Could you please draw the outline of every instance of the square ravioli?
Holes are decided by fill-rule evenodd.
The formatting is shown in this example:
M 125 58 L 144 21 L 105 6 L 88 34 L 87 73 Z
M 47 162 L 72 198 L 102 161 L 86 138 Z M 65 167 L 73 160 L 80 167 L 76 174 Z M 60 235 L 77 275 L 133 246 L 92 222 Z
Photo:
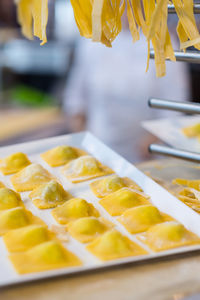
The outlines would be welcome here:
M 99 202 L 111 216 L 116 216 L 120 215 L 126 210 L 133 207 L 141 205 L 150 204 L 149 200 L 149 196 L 148 196 L 143 193 L 139 191 L 133 190 L 129 188 L 123 188 L 101 199 Z
M 151 205 L 144 205 L 142 206 L 135 207 L 127 210 L 118 218 L 118 221 L 132 234 L 134 234 L 146 231 L 148 229 L 152 226 L 156 224 L 170 220 L 172 220 L 172 218 L 160 212 L 155 206 Z
M 27 166 L 31 164 L 26 154 L 19 152 L 8 156 L 0 160 L 0 168 L 1 172 L 5 175 L 8 175 L 13 174 L 19 171 Z
M 52 214 L 54 218 L 58 223 L 63 225 L 80 218 L 92 216 L 99 217 L 99 213 L 98 212 L 92 204 L 87 202 L 86 200 L 79 198 L 73 198 L 71 199 L 60 206 L 57 207 L 52 210 Z
M 64 203 L 72 197 L 69 193 L 64 190 L 61 184 L 54 180 L 53 180 L 41 185 L 32 191 L 29 196 L 32 201 L 33 201 L 34 205 L 38 207 L 40 209 L 44 209 L 53 208 Z
M 41 154 L 42 159 L 48 163 L 51 167 L 56 167 L 61 166 L 69 162 L 74 159 L 78 158 L 79 156 L 87 154 L 86 153 L 86 152 L 77 148 L 65 145 L 61 145 L 47 151 Z
M 0 211 L 0 236 L 3 235 L 9 231 L 15 229 L 26 226 L 32 224 L 37 224 L 44 225 L 44 223 L 42 220 L 35 216 L 30 212 L 21 207 L 17 207 L 11 209 Z
M 97 160 L 93 157 L 89 155 L 85 155 L 73 160 L 67 164 L 62 168 L 62 172 L 65 177 L 73 183 L 76 183 L 81 182 L 95 178 L 113 173 L 113 171 L 109 168 L 103 165 Z
M 124 236 L 119 232 L 115 230 L 112 230 L 105 233 L 99 237 L 97 238 L 86 247 L 86 249 L 101 260 L 105 261 L 134 256 L 147 254 L 147 253 L 142 247 L 137 244 L 133 242 L 125 236 Z
M 102 218 L 88 217 L 83 217 L 85 218 L 81 218 L 69 223 L 68 228 L 67 226 L 69 234 L 80 242 L 82 243 L 86 243 L 90 242 L 100 235 L 107 231 L 108 230 L 114 225 L 110 223 L 110 222 Z
M 56 240 L 56 238 L 54 234 L 47 229 L 47 226 L 37 225 L 30 225 L 24 227 L 12 230 L 6 233 L 3 237 L 4 242 L 8 251 L 11 252 L 21 252 L 26 251 L 31 248 L 37 245 L 42 243 L 53 239 Z
M 193 233 L 189 231 L 181 224 L 175 221 L 169 221 L 171 222 L 167 222 L 155 225 L 149 229 L 144 233 L 140 235 L 138 235 L 138 239 L 144 243 L 148 246 L 154 251 L 157 252 L 179 247 L 186 246 L 186 245 L 199 244 L 200 242 L 200 238 Z
M 45 169 L 40 165 L 38 164 L 31 164 L 22 170 L 11 177 L 11 181 L 16 191 L 20 192 L 29 191 L 30 191 L 42 184 L 46 183 L 53 179 L 53 176 Z
M 6 188 L 0 188 L 0 211 L 3 210 L 5 210 L 21 206 L 24 207 L 24 205 L 19 194 L 10 189 Z
M 62 246 L 59 242 L 53 241 L 49 241 L 38 245 L 32 248 L 25 252 L 13 254 L 12 253 L 9 257 L 15 269 L 18 274 L 24 274 L 44 271 L 62 268 L 69 267 L 78 266 L 82 265 L 82 264 L 79 258 Z
M 106 178 L 96 180 L 89 184 L 92 191 L 98 198 L 102 198 L 124 187 L 127 187 L 141 191 L 143 190 L 135 183 L 135 182 L 130 179 L 126 177 L 121 178 L 115 174 L 105 177 Z
M 196 189 L 196 190 L 200 191 L 200 180 L 196 179 L 198 180 L 190 180 L 179 178 L 177 178 L 173 180 L 173 184 L 176 184 L 185 186 Z

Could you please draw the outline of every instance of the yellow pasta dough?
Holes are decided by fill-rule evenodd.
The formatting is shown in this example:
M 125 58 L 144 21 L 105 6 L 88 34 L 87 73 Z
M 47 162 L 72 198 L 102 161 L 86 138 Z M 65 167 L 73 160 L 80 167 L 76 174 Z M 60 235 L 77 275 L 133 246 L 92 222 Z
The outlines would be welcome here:
M 105 177 L 106 178 L 96 180 L 91 183 L 90 184 L 91 189 L 96 196 L 100 198 L 102 198 L 124 187 L 127 187 L 141 191 L 143 190 L 134 182 L 130 179 L 126 177 L 122 178 L 116 175 L 112 175 Z
M 143 242 L 147 244 L 152 250 L 156 251 L 160 251 L 183 246 L 200 243 L 200 239 L 194 234 L 185 229 L 183 225 L 175 221 L 170 221 L 172 222 L 167 222 L 159 224 L 156 225 L 152 227 L 146 232 L 140 236 L 137 237 Z
M 197 123 L 197 124 L 183 128 L 182 130 L 185 136 L 187 136 L 189 138 L 198 137 L 200 134 L 200 123 Z
M 200 191 L 200 180 L 190 180 L 179 178 L 177 178 L 172 181 L 174 182 L 172 183 L 181 185 L 185 186 L 196 189 L 196 190 Z
M 181 201 L 194 210 L 199 213 L 200 213 L 200 192 L 192 188 L 186 188 L 179 192 L 179 196 L 178 197 Z
M 25 252 L 13 254 L 12 253 L 9 257 L 17 272 L 17 273 L 22 274 L 51 270 L 55 269 L 75 266 L 79 266 L 82 264 L 79 258 L 69 251 L 62 246 L 59 242 L 53 241 L 49 241 L 38 245 L 32 248 Z
M 112 230 L 105 233 L 93 241 L 86 247 L 88 251 L 99 258 L 99 259 L 104 261 L 116 259 L 123 258 L 131 256 L 142 255 L 147 253 L 144 249 L 124 236 L 119 232 L 115 230 Z
M 79 198 L 73 198 L 66 202 L 62 205 L 57 207 L 52 210 L 52 214 L 56 221 L 60 224 L 66 224 L 77 219 L 85 217 L 93 216 L 98 217 L 99 215 L 98 211 L 97 211 L 91 203 L 86 202 L 86 200 Z
M 11 177 L 11 181 L 16 191 L 20 192 L 33 190 L 35 188 L 40 185 L 48 182 L 53 178 L 46 169 L 44 169 L 41 165 L 37 164 L 31 164 L 22 170 Z
M 63 165 L 74 159 L 78 158 L 81 154 L 82 156 L 84 152 L 81 150 L 70 146 L 62 145 L 63 146 L 58 146 L 45 152 L 46 153 L 42 153 L 41 156 L 50 166 L 55 167 Z
M 53 180 L 41 185 L 32 191 L 29 196 L 30 198 L 33 202 L 38 208 L 43 209 L 53 208 L 64 203 L 64 202 L 68 200 L 73 197 L 69 194 L 69 193 L 65 191 L 61 185 L 60 185 L 57 181 Z
M 5 210 L 20 206 L 23 206 L 23 201 L 22 203 L 20 195 L 13 191 L 13 190 L 6 188 L 0 188 L 0 211 L 3 210 Z
M 38 225 L 31 225 L 9 231 L 3 237 L 4 242 L 9 252 L 21 252 L 26 251 L 31 248 L 37 245 L 52 239 L 55 239 L 55 235 L 49 231 L 48 230 L 46 226 Z
M 99 202 L 109 213 L 110 215 L 115 216 L 121 215 L 124 211 L 130 208 L 141 205 L 150 204 L 149 199 L 149 197 L 143 193 L 139 191 L 133 190 L 129 188 L 123 188 L 101 199 Z
M 12 174 L 17 172 L 24 168 L 30 164 L 30 162 L 26 154 L 19 152 L 8 156 L 0 160 L 0 169 L 3 174 L 6 175 Z
M 72 183 L 75 183 L 84 181 L 89 180 L 93 178 L 102 176 L 113 173 L 113 171 L 109 168 L 103 165 L 93 157 L 89 155 L 84 155 L 70 162 L 63 167 L 62 171 L 63 175 L 67 177 Z
M 32 213 L 28 211 L 21 207 L 18 207 L 10 209 L 1 211 L 0 212 L 0 236 L 6 233 L 11 230 L 26 226 L 32 224 L 42 224 L 43 226 L 44 222 L 42 220 L 37 217 L 32 215 Z
M 145 206 L 140 206 L 128 209 L 118 218 L 118 221 L 123 224 L 128 231 L 133 234 L 143 232 L 150 228 L 152 226 L 159 223 L 163 222 L 167 220 L 167 216 L 159 212 L 159 211 L 155 206 L 151 205 L 143 205 Z
M 86 217 L 74 221 L 74 222 L 69 223 L 68 228 L 70 235 L 79 241 L 83 243 L 87 243 L 92 241 L 93 240 L 98 236 L 102 234 L 110 228 L 113 227 L 111 223 L 103 219 L 99 219 L 94 217 Z

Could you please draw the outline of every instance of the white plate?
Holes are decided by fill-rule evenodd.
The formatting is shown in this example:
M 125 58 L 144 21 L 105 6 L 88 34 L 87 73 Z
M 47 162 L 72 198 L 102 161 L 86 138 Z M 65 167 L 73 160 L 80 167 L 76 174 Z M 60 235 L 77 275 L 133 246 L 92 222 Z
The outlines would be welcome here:
M 93 203 L 95 207 L 99 210 L 100 214 L 114 223 L 119 231 L 130 238 L 130 239 L 139 243 L 134 235 L 129 234 L 126 230 L 116 219 L 108 214 L 98 202 L 98 200 L 91 191 L 89 187 L 88 182 L 76 184 L 72 184 L 66 179 L 60 176 L 59 168 L 51 168 L 40 158 L 39 154 L 50 148 L 60 145 L 67 144 L 72 146 L 79 147 L 87 151 L 103 163 L 110 167 L 120 176 L 127 176 L 132 179 L 141 186 L 145 193 L 149 195 L 153 204 L 158 207 L 161 211 L 170 215 L 183 224 L 188 229 L 200 236 L 200 216 L 187 206 L 170 194 L 160 186 L 145 175 L 134 166 L 119 155 L 106 146 L 89 132 L 81 133 L 63 136 L 5 147 L 0 148 L 0 158 L 15 152 L 20 151 L 28 154 L 32 162 L 38 162 L 60 179 L 65 189 L 69 190 L 74 196 L 80 196 L 84 198 L 89 202 Z M 102 262 L 86 251 L 85 246 L 74 239 L 70 237 L 69 242 L 63 244 L 83 261 L 84 265 L 80 267 L 66 268 L 56 270 L 25 275 L 18 275 L 15 271 L 11 263 L 7 257 L 8 253 L 1 237 L 0 240 L 0 287 L 8 285 L 63 275 L 67 275 L 100 269 L 107 267 L 115 266 L 147 260 L 188 252 L 200 250 L 200 245 L 191 246 L 179 248 L 158 253 L 154 253 L 151 251 L 146 255 L 121 259 L 109 262 Z M 45 210 L 40 210 L 36 208 L 28 197 L 28 193 L 21 193 L 22 198 L 27 208 L 36 215 L 42 218 L 48 225 L 52 224 L 56 224 L 50 213 L 51 209 Z M 10 176 L 6 176 L 0 175 L 0 181 L 3 181 L 7 186 L 12 188 L 10 181 Z M 143 245 L 147 250 L 147 247 Z

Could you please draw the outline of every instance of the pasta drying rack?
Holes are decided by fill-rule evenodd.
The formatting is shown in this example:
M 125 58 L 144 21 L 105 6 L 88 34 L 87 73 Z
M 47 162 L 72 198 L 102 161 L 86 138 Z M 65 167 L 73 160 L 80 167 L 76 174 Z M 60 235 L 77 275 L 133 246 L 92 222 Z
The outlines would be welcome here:
M 189 114 L 200 114 L 200 104 L 195 104 L 188 102 L 179 102 L 152 98 L 147 102 L 151 108 L 164 109 L 181 112 Z M 190 161 L 200 163 L 200 153 L 191 152 L 183 150 L 156 144 L 151 144 L 149 147 L 149 152 L 152 153 L 179 158 Z M 185 62 L 190 63 L 200 64 L 200 52 L 191 51 L 183 52 L 179 51 L 175 51 L 175 56 L 177 61 Z M 200 2 L 194 4 L 194 14 L 200 14 Z M 171 15 L 176 13 L 174 5 L 168 5 L 168 11 Z M 154 51 L 152 49 L 150 52 L 150 58 L 154 59 L 155 55 Z

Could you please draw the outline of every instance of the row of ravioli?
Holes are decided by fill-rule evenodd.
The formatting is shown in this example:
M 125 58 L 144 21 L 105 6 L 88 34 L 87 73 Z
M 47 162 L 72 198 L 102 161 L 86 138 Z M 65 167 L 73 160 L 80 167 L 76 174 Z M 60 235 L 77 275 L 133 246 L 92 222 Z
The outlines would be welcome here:
M 65 164 L 62 172 L 67 178 L 73 182 L 78 182 L 105 175 L 109 176 L 93 181 L 90 185 L 91 189 L 96 196 L 101 199 L 99 202 L 112 217 L 118 216 L 117 220 L 132 234 L 138 234 L 137 239 L 148 245 L 153 251 L 159 251 L 190 244 L 199 243 L 199 238 L 192 233 L 186 230 L 183 225 L 173 220 L 159 211 L 156 207 L 152 205 L 149 198 L 136 183 L 127 178 L 121 178 L 116 175 L 109 175 L 113 173 L 111 169 L 103 165 L 94 158 L 81 150 L 67 146 L 59 146 L 44 153 L 40 156 L 52 167 L 56 167 Z M 11 177 L 11 181 L 16 191 L 31 191 L 29 196 L 33 202 L 39 209 L 54 208 L 51 213 L 57 222 L 65 227 L 66 231 L 73 237 L 82 243 L 88 243 L 86 249 L 101 260 L 108 260 L 137 255 L 141 255 L 147 253 L 144 249 L 113 228 L 113 224 L 100 217 L 99 213 L 92 204 L 81 198 L 75 198 L 68 192 L 64 190 L 60 183 L 41 166 L 37 164 L 31 164 L 25 154 L 21 153 L 15 153 L 1 161 L 0 168 L 4 174 L 19 172 Z M 48 267 L 41 262 L 37 268 L 37 262 L 34 268 L 23 264 L 24 256 L 29 255 L 37 261 L 38 257 L 34 257 L 33 253 L 39 253 L 31 247 L 28 251 L 22 247 L 23 253 L 14 255 L 15 259 L 11 259 L 19 273 L 24 273 L 60 267 L 49 263 Z M 26 240 L 35 240 L 30 236 L 34 235 L 34 231 L 30 226 L 19 229 L 18 234 L 13 231 L 10 232 L 10 241 L 12 241 L 12 236 L 21 236 L 30 237 Z M 45 243 L 36 237 L 37 244 L 43 243 L 36 247 L 41 251 L 42 259 L 49 262 L 55 255 L 54 250 L 51 258 L 43 246 L 46 244 L 50 246 L 49 242 Z M 68 261 L 68 266 L 80 264 L 80 260 L 61 246 L 71 257 L 71 265 Z M 9 238 L 4 238 L 6 245 L 9 251 Z M 37 232 L 39 229 L 34 227 L 36 233 L 35 236 L 40 236 Z M 23 160 L 27 162 L 26 166 L 21 163 Z M 63 170 L 69 170 L 68 175 Z M 20 239 L 18 245 L 23 244 Z M 20 163 L 15 163 L 19 159 Z M 8 172 L 8 165 L 10 169 Z

